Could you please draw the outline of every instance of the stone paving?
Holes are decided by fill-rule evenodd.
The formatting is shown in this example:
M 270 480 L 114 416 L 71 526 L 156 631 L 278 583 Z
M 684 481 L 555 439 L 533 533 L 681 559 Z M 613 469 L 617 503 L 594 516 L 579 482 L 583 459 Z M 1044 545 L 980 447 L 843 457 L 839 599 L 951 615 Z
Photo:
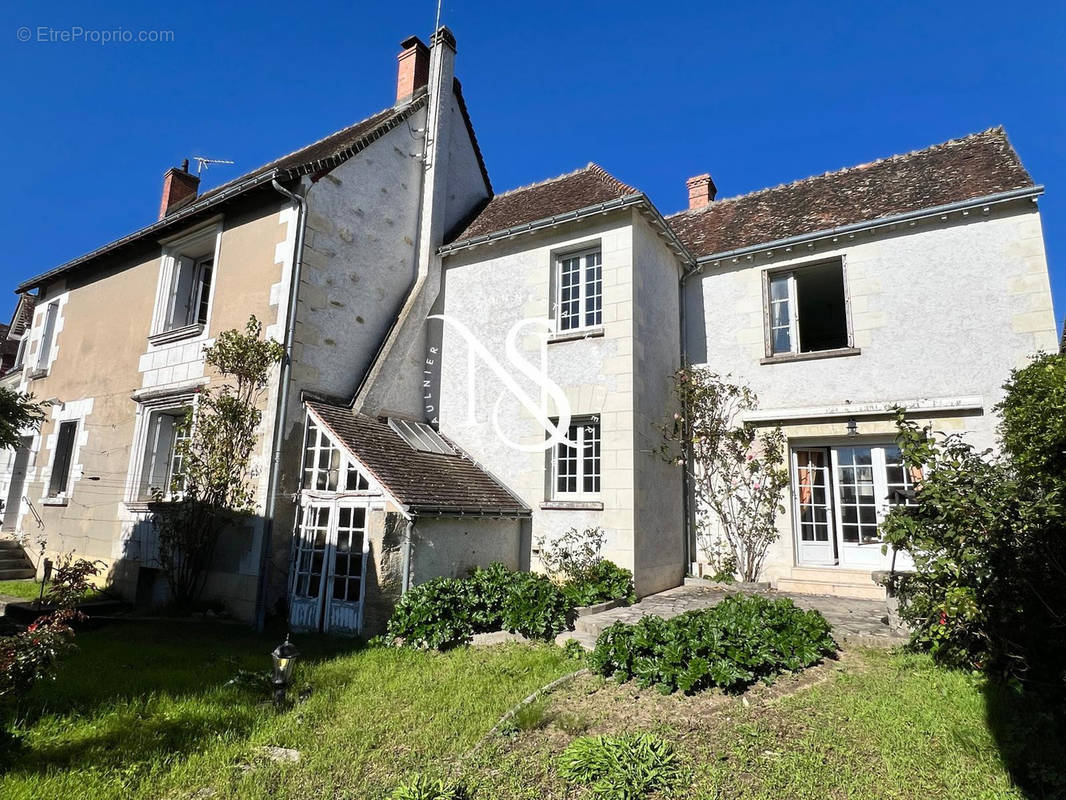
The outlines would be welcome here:
M 838 643 L 846 641 L 857 644 L 888 647 L 906 642 L 906 634 L 890 627 L 887 621 L 888 613 L 885 601 L 868 600 L 771 591 L 766 591 L 765 595 L 772 598 L 784 597 L 792 599 L 800 608 L 817 610 L 828 620 Z M 618 608 L 580 618 L 576 621 L 575 632 L 568 635 L 586 645 L 594 643 L 597 636 L 605 628 L 618 620 L 631 624 L 648 615 L 670 618 L 686 611 L 713 606 L 733 592 L 686 585 L 648 596 L 632 606 Z

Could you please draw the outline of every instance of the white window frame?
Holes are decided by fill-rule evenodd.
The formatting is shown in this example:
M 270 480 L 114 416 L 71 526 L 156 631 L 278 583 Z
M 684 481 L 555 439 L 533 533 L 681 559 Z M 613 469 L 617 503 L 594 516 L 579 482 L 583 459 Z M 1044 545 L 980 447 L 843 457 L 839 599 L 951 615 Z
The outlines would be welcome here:
M 313 496 L 325 495 L 362 496 L 375 496 L 381 494 L 365 467 L 350 456 L 345 448 L 336 441 L 327 427 L 319 420 L 308 413 L 305 417 L 303 444 L 300 454 L 300 491 Z M 326 488 L 317 488 L 319 474 L 322 470 L 320 463 L 320 453 L 333 451 L 339 452 L 336 482 L 333 488 L 329 488 L 328 476 Z M 313 446 L 314 452 L 312 466 L 307 468 L 305 460 L 308 450 L 312 449 L 309 442 L 313 425 L 316 433 L 316 441 Z M 350 474 L 357 473 L 356 486 L 352 487 L 348 486 Z M 310 471 L 310 478 L 306 477 Z
M 559 448 L 566 445 L 559 443 L 552 446 L 549 451 L 550 463 L 550 498 L 560 500 L 595 500 L 600 498 L 602 491 L 602 425 L 598 416 L 572 418 L 570 424 L 571 428 L 576 428 L 577 438 L 575 474 L 577 491 L 570 491 L 559 488 L 560 468 Z M 596 427 L 596 441 L 600 450 L 590 459 L 595 462 L 596 470 L 590 473 L 586 461 L 585 448 L 588 437 L 587 429 L 592 426 Z M 585 479 L 591 474 L 599 484 L 599 488 L 591 491 L 585 491 Z M 569 429 L 567 433 L 568 439 L 570 434 Z
M 142 494 L 141 488 L 145 481 L 145 470 L 151 468 L 148 458 L 148 444 L 154 428 L 153 421 L 160 416 L 165 415 L 183 419 L 192 404 L 174 406 L 153 407 L 147 413 L 140 457 L 141 463 L 135 486 L 136 498 L 139 502 L 148 502 L 152 500 L 151 495 Z M 173 491 L 174 466 L 180 439 L 187 439 L 189 434 L 185 432 L 184 436 L 179 435 L 178 421 L 175 421 L 171 441 L 171 450 L 162 484 L 164 501 L 176 499 L 182 493 Z M 152 459 L 158 458 L 158 440 L 152 452 Z
M 139 402 L 136 430 L 132 446 L 131 463 L 127 484 L 125 504 L 135 510 L 143 510 L 151 500 L 140 495 L 146 461 L 147 440 L 152 428 L 152 416 L 157 413 L 177 413 L 196 408 L 198 395 L 190 390 Z M 172 500 L 177 498 L 169 492 L 169 474 L 172 464 L 168 468 L 168 493 L 164 496 L 164 500 Z
M 603 264 L 602 247 L 598 244 L 590 247 L 554 254 L 554 319 L 557 333 L 563 334 L 578 331 L 600 328 L 603 324 Z M 580 272 L 577 285 L 578 295 L 578 324 L 564 328 L 563 302 L 562 298 L 563 284 L 563 263 L 574 259 L 580 259 Z M 598 293 L 590 293 L 590 283 L 587 279 L 588 257 L 593 255 L 599 256 L 599 262 L 595 266 L 599 268 Z M 597 318 L 592 322 L 588 322 L 586 318 L 589 311 L 588 307 L 589 300 L 599 297 L 599 308 L 594 311 Z
M 765 349 L 767 358 L 782 357 L 817 357 L 821 354 L 831 354 L 854 349 L 853 325 L 846 257 L 841 256 L 796 264 L 789 267 L 768 269 L 763 272 Z M 821 350 L 801 351 L 800 328 L 795 274 L 809 268 L 829 265 L 834 264 L 839 266 L 842 280 L 846 335 L 845 347 Z M 777 351 L 774 347 L 774 330 L 782 326 L 774 326 L 773 305 L 777 301 L 773 300 L 771 286 L 774 280 L 787 277 L 787 300 L 789 311 L 789 337 L 790 349 L 786 351 Z
M 39 340 L 34 369 L 35 374 L 42 375 L 47 374 L 51 363 L 57 331 L 60 306 L 60 299 L 51 300 L 45 307 L 42 316 L 41 336 Z
M 156 345 L 199 335 L 207 336 L 214 303 L 214 295 L 218 280 L 219 258 L 221 246 L 222 218 L 215 218 L 192 230 L 163 241 L 156 301 L 149 342 Z M 178 298 L 176 286 L 182 259 L 192 260 L 192 288 L 197 295 L 189 307 L 195 316 L 194 321 L 175 327 L 168 327 L 168 323 L 172 320 Z M 199 318 L 199 309 L 202 303 L 202 271 L 209 261 L 212 272 L 208 293 L 206 313 L 203 322 Z

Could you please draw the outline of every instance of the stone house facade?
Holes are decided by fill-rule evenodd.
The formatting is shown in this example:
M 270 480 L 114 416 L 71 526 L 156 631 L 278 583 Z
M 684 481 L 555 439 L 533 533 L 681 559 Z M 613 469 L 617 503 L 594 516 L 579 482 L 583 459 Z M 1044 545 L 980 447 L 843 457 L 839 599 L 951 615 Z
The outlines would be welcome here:
M 661 427 L 674 416 L 671 377 L 682 363 L 703 364 L 751 384 L 762 402 L 751 423 L 784 426 L 793 484 L 765 576 L 781 588 L 862 597 L 880 593 L 869 573 L 886 565 L 876 530 L 892 489 L 910 485 L 892 444 L 891 407 L 903 404 L 916 417 L 991 445 L 1001 383 L 1029 354 L 1058 347 L 1034 183 L 999 128 L 912 153 L 721 201 L 708 175 L 688 180 L 689 209 L 665 218 L 646 195 L 595 166 L 499 194 L 494 193 L 455 73 L 455 38 L 443 27 L 427 46 L 413 36 L 401 45 L 395 105 L 202 195 L 186 167 L 167 172 L 158 221 L 23 283 L 8 337 L 22 346 L 4 383 L 53 401 L 42 429 L 28 432 L 0 481 L 7 534 L 44 538 L 49 556 L 73 551 L 109 564 L 109 581 L 131 601 L 158 602 L 165 598 L 147 492 L 172 478 L 176 418 L 212 380 L 201 351 L 219 331 L 241 327 L 253 313 L 287 352 L 270 382 L 254 469 L 258 515 L 222 541 L 205 595 L 247 621 L 285 610 L 296 628 L 342 633 L 380 631 L 396 598 L 412 584 L 498 560 L 517 568 L 536 568 L 539 546 L 571 527 L 603 529 L 608 557 L 633 571 L 641 596 L 677 585 L 704 560 L 681 470 L 660 456 Z

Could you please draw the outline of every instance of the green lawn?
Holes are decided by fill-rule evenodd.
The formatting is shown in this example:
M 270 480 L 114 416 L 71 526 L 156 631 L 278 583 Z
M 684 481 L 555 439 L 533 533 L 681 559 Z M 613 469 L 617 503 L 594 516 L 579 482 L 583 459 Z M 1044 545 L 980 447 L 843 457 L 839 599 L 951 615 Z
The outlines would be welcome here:
M 987 721 L 982 680 L 937 668 L 926 658 L 861 650 L 770 688 L 758 687 L 743 698 L 708 691 L 697 697 L 663 696 L 585 676 L 563 687 L 520 719 L 518 731 L 488 740 L 467 756 L 503 713 L 531 691 L 576 668 L 557 647 L 513 645 L 436 654 L 297 637 L 304 653 L 295 684 L 313 687 L 312 697 L 279 715 L 250 691 L 224 686 L 239 669 L 265 670 L 276 637 L 258 638 L 241 628 L 175 623 L 162 631 L 156 626 L 113 626 L 79 635 L 80 651 L 65 662 L 57 681 L 40 685 L 22 710 L 23 746 L 0 776 L 0 798 L 14 800 L 45 797 L 190 799 L 211 796 L 221 798 L 380 798 L 417 772 L 462 779 L 478 798 L 587 798 L 584 790 L 566 786 L 556 772 L 557 757 L 576 735 L 649 729 L 678 747 L 686 777 L 670 796 L 696 800 L 774 798 L 825 800 L 874 798 L 986 800 L 1023 798 L 1011 783 Z M 257 758 L 257 746 L 293 747 L 303 754 L 298 764 L 281 764 Z
M 40 584 L 32 579 L 26 579 L 24 580 L 6 580 L 0 581 L 0 596 L 16 597 L 22 599 L 35 599 L 39 597 L 40 593 Z
M 80 651 L 65 662 L 56 682 L 37 686 L 24 714 L 24 747 L 0 778 L 0 797 L 10 800 L 50 797 L 103 798 L 184 798 L 208 786 L 221 798 L 381 797 L 400 779 L 467 751 L 511 707 L 530 692 L 574 668 L 559 648 L 512 646 L 484 650 L 464 649 L 443 655 L 388 648 L 357 649 L 354 645 L 296 637 L 306 657 L 297 667 L 296 685 L 314 687 L 310 698 L 280 716 L 248 692 L 224 685 L 240 669 L 266 669 L 275 639 L 257 638 L 241 628 L 174 623 L 162 631 L 155 627 L 113 626 L 78 636 Z M 255 747 L 278 746 L 299 749 L 304 757 L 295 765 L 257 760 Z

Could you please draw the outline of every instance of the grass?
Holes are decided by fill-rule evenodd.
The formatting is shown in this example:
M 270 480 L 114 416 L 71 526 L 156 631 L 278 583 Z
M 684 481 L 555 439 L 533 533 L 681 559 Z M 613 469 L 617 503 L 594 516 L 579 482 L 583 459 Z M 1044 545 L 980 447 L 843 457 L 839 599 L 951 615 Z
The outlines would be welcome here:
M 37 686 L 20 714 L 23 745 L 0 777 L 0 797 L 10 800 L 63 796 L 89 800 L 100 798 L 186 798 L 207 787 L 219 798 L 381 797 L 402 779 L 422 770 L 440 771 L 443 764 L 468 750 L 522 697 L 574 668 L 559 648 L 516 645 L 436 654 L 388 648 L 364 648 L 305 637 L 296 643 L 306 653 L 297 666 L 296 689 L 309 684 L 312 696 L 281 715 L 250 692 L 224 684 L 240 670 L 264 670 L 276 640 L 255 637 L 241 628 L 174 623 L 163 630 L 156 627 L 113 626 L 78 636 L 79 652 L 65 662 L 56 681 Z M 277 763 L 257 758 L 256 747 L 271 745 L 297 749 L 303 754 L 299 763 Z
M 79 652 L 66 660 L 56 681 L 39 685 L 19 713 L 23 747 L 7 759 L 7 773 L 0 773 L 0 798 L 19 800 L 42 797 L 189 799 L 208 795 L 218 798 L 380 798 L 416 776 L 462 782 L 479 798 L 585 798 L 588 791 L 561 778 L 560 757 L 578 737 L 651 732 L 677 755 L 679 783 L 652 797 L 825 800 L 879 798 L 899 800 L 1020 800 L 990 728 L 989 686 L 981 678 L 937 668 L 925 657 L 860 650 L 796 676 L 787 676 L 737 697 L 710 690 L 691 697 L 665 696 L 585 675 L 536 702 L 500 735 L 474 748 L 505 711 L 536 689 L 576 667 L 558 647 L 518 645 L 428 653 L 301 637 L 295 689 L 311 686 L 312 696 L 279 715 L 255 692 L 225 684 L 241 670 L 265 670 L 278 636 L 259 638 L 239 627 L 176 623 L 167 627 L 114 626 L 79 634 Z M 299 750 L 299 763 L 276 763 L 257 756 L 257 748 L 270 745 Z M 1026 738 L 1025 728 L 1010 731 L 1006 739 Z
M 37 599 L 40 594 L 40 583 L 32 579 L 27 579 L 23 580 L 4 580 L 0 581 L 0 596 L 15 597 L 21 599 Z
M 797 678 L 785 678 L 760 700 L 758 690 L 741 699 L 709 693 L 697 698 L 655 698 L 653 689 L 646 692 L 589 679 L 577 682 L 553 699 L 558 708 L 578 708 L 591 722 L 588 733 L 613 735 L 647 729 L 675 747 L 685 771 L 684 786 L 675 787 L 675 795 L 696 800 L 767 800 L 785 797 L 796 800 L 861 799 L 1014 800 L 1025 797 L 1012 783 L 987 723 L 982 679 L 937 668 L 925 657 L 862 651 L 849 655 L 842 670 L 822 666 L 826 681 L 779 698 Z M 558 798 L 574 796 L 558 772 L 558 757 L 575 737 L 557 722 L 543 730 L 501 740 L 479 752 L 477 762 L 468 766 L 467 783 L 480 789 L 479 798 Z

